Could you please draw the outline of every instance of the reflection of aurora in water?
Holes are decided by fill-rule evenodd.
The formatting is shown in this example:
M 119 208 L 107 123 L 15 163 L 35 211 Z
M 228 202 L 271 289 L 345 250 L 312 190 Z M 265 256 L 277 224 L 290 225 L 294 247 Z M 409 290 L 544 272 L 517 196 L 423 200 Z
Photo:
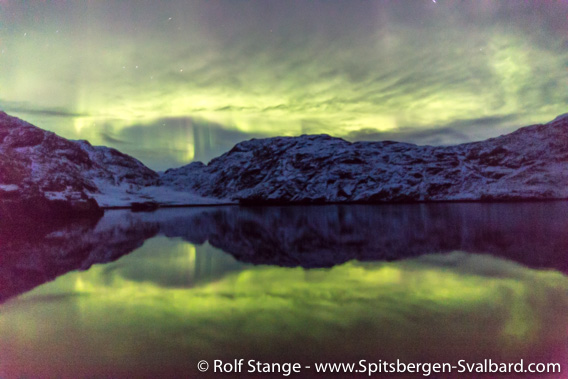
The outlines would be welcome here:
M 435 255 L 389 263 L 348 263 L 329 269 L 284 268 L 264 266 L 242 266 L 226 255 L 211 250 L 209 280 L 201 279 L 196 282 L 165 284 L 165 277 L 178 277 L 184 269 L 189 276 L 197 274 L 195 249 L 184 241 L 158 239 L 150 241 L 138 251 L 113 263 L 95 266 L 86 272 L 67 274 L 3 305 L 0 317 L 2 373 L 59 373 L 65 376 L 76 376 L 86 372 L 98 374 L 132 372 L 131 376 L 172 375 L 176 372 L 194 373 L 198 359 L 251 358 L 279 362 L 293 361 L 371 359 L 418 361 L 480 360 L 486 358 L 509 360 L 548 356 L 565 347 L 568 318 L 568 278 L 558 272 L 533 270 L 506 260 L 457 252 L 446 255 Z M 165 248 L 154 257 L 150 254 L 158 244 Z M 148 272 L 135 279 L 131 278 L 133 272 Z
M 0 243 L 3 251 L 0 267 L 0 303 L 73 270 L 85 269 L 94 264 L 111 262 L 145 245 L 145 264 L 125 269 L 122 273 L 132 279 L 155 280 L 164 285 L 184 286 L 200 282 L 211 273 L 220 271 L 209 252 L 198 246 L 208 241 L 211 245 L 231 255 L 240 262 L 281 266 L 316 268 L 328 267 L 354 260 L 365 261 L 399 260 L 427 254 L 457 251 L 488 254 L 517 262 L 535 269 L 552 269 L 568 273 L 568 261 L 565 257 L 568 246 L 568 236 L 565 232 L 568 227 L 568 202 L 548 202 L 542 203 L 487 204 L 346 205 L 271 207 L 224 207 L 177 209 L 165 209 L 152 213 L 132 213 L 128 211 L 108 211 L 102 219 L 77 221 L 60 225 L 37 223 L 29 227 L 0 225 Z M 171 239 L 180 238 L 195 245 L 196 272 L 191 275 L 181 268 L 174 273 L 165 257 L 156 255 L 156 250 L 171 252 L 175 244 L 166 238 L 155 240 L 154 236 L 166 236 Z M 239 264 L 224 261 L 228 266 L 238 268 Z M 165 265 L 169 270 L 156 270 Z

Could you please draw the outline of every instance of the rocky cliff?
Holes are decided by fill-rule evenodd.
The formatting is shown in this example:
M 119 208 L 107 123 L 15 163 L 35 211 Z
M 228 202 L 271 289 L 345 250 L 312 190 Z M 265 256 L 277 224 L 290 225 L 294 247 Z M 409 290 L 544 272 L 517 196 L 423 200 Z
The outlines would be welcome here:
M 350 142 L 325 135 L 309 135 L 251 140 L 237 144 L 233 149 L 205 165 L 199 162 L 165 172 L 161 178 L 164 184 L 210 196 L 225 197 L 247 203 L 396 202 L 563 199 L 568 197 L 568 117 L 564 115 L 547 124 L 528 126 L 513 133 L 484 141 L 453 146 L 424 146 L 386 141 L 380 142 Z
M 561 116 L 546 124 L 528 126 L 513 133 L 484 141 L 453 146 L 422 146 L 388 141 L 376 142 L 351 142 L 325 135 L 255 139 L 239 143 L 233 149 L 205 165 L 199 162 L 158 174 L 135 159 L 111 148 L 91 146 L 87 141 L 70 141 L 0 112 L 0 210 L 4 219 L 10 214 L 15 218 L 25 207 L 64 215 L 74 212 L 96 212 L 98 207 L 127 206 L 146 203 L 164 205 L 188 205 L 239 202 L 247 204 L 357 202 L 375 203 L 390 202 L 521 200 L 568 199 L 568 115 Z
M 51 132 L 45 131 L 19 119 L 0 111 L 0 218 L 4 220 L 16 219 L 22 214 L 29 215 L 31 211 L 35 210 L 36 215 L 66 216 L 79 213 L 100 213 L 99 206 L 129 206 L 133 203 L 142 202 L 157 202 L 165 204 L 206 203 L 207 200 L 186 192 L 177 192 L 160 185 L 160 176 L 137 160 L 114 149 L 92 146 L 88 141 L 72 141 L 62 138 Z

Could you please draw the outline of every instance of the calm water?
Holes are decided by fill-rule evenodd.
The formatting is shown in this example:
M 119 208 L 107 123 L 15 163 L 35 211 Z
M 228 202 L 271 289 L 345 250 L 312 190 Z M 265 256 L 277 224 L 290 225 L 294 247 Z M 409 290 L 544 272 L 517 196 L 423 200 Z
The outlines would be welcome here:
M 373 206 L 368 205 L 240 208 L 236 207 L 175 209 L 146 213 L 110 210 L 101 220 L 82 220 L 56 226 L 50 222 L 0 228 L 0 378 L 24 377 L 29 378 L 168 378 L 205 376 L 197 370 L 197 361 L 249 359 L 265 362 L 296 362 L 312 367 L 290 377 L 330 377 L 315 373 L 314 362 L 402 361 L 407 362 L 482 362 L 485 358 L 498 362 L 561 362 L 563 373 L 533 377 L 568 378 L 568 202 L 516 204 L 448 204 Z M 217 374 L 210 377 L 234 377 L 238 374 Z M 368 377 L 365 373 L 349 377 Z

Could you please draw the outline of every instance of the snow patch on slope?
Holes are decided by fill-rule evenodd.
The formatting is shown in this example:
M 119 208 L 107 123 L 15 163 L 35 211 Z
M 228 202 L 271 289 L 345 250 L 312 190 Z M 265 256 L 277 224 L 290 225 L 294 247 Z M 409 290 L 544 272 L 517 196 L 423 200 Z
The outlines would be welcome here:
M 134 203 L 154 202 L 164 206 L 201 205 L 209 205 L 235 203 L 230 200 L 201 196 L 194 193 L 181 191 L 165 186 L 152 186 L 142 187 L 134 192 L 129 185 L 123 185 L 113 186 L 103 182 L 97 187 L 99 192 L 86 192 L 90 197 L 94 198 L 101 207 L 122 207 L 129 206 Z
M 13 192 L 19 190 L 19 186 L 12 184 L 4 185 L 6 184 L 0 184 L 0 191 L 9 192 Z

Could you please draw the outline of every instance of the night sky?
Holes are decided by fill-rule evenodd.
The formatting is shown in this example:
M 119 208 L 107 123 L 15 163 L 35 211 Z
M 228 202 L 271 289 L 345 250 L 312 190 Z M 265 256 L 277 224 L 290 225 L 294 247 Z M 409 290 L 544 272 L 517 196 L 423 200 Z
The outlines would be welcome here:
M 236 142 L 255 137 L 325 133 L 351 140 L 397 140 L 422 144 L 450 144 L 493 137 L 532 123 L 546 122 L 568 110 L 568 1 L 478 0 L 389 0 L 379 1 L 209 0 L 34 1 L 0 0 L 0 109 L 71 139 L 87 139 L 94 144 L 111 146 L 136 157 L 155 170 L 178 166 L 193 160 L 208 160 L 230 148 Z

